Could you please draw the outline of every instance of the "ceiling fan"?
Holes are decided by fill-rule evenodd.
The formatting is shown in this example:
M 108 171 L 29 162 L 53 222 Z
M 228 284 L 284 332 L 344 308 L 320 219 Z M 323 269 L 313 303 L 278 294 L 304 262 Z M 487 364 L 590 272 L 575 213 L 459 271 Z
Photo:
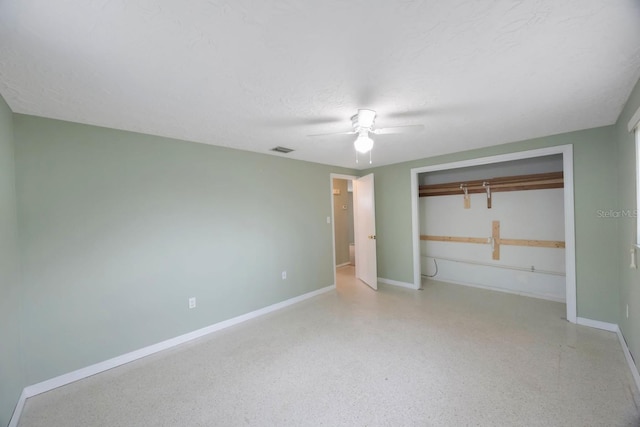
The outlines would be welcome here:
M 357 153 L 365 154 L 371 152 L 374 142 L 369 134 L 378 135 L 410 133 L 417 133 L 424 129 L 424 125 L 410 125 L 375 129 L 376 111 L 367 109 L 359 109 L 357 113 L 351 117 L 353 130 L 344 132 L 308 135 L 310 137 L 322 137 L 338 135 L 345 135 L 356 134 L 358 135 L 354 143 L 354 147 L 356 151 L 356 162 L 358 162 Z

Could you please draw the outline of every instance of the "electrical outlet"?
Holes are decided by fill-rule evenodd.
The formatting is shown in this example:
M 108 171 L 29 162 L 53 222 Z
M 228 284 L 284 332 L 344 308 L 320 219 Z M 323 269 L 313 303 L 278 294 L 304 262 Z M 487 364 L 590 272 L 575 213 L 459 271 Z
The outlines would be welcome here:
M 282 280 L 286 280 L 287 278 L 287 271 L 282 271 Z
M 194 297 L 190 297 L 188 300 L 188 304 L 190 309 L 192 309 L 196 307 L 196 298 Z

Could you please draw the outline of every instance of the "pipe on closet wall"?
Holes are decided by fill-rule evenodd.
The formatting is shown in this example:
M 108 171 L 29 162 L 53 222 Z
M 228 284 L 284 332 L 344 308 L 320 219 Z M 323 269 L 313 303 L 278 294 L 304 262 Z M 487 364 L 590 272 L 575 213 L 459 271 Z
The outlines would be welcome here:
M 429 258 L 437 260 L 455 262 L 483 266 L 512 270 L 551 275 L 558 276 L 566 276 L 565 272 L 561 272 L 535 269 L 534 266 L 528 267 L 509 266 L 505 265 L 499 265 L 474 261 L 443 257 L 437 257 L 425 255 L 421 255 L 422 258 Z

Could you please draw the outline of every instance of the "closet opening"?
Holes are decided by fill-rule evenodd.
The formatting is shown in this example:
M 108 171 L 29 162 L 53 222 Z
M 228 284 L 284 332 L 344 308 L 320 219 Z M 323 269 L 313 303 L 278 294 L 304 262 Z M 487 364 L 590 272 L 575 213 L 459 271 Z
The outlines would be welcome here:
M 572 153 L 570 145 L 415 169 L 412 170 L 412 185 L 414 257 L 414 275 L 416 287 L 422 286 L 422 279 L 427 279 L 512 293 L 566 303 L 567 320 L 576 322 L 575 262 Z

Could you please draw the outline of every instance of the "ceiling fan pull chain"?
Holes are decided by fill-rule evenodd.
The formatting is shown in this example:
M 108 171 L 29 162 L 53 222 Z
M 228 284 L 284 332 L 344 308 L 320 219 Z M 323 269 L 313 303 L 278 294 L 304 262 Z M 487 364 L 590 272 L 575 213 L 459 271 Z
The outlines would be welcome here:
M 370 157 L 369 165 L 370 164 L 372 164 L 372 150 L 369 151 Z

